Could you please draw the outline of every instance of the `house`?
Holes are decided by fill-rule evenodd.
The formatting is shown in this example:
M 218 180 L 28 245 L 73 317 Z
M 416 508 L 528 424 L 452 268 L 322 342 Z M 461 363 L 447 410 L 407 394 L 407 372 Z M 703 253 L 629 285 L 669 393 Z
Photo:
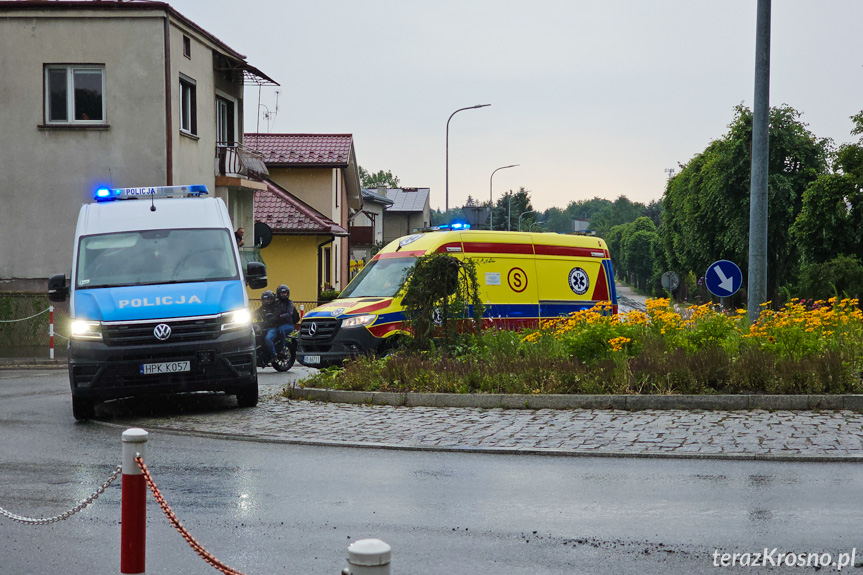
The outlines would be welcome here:
M 46 277 L 69 270 L 77 214 L 81 205 L 92 200 L 96 188 L 202 184 L 226 202 L 236 227 L 252 228 L 254 191 L 266 189 L 264 162 L 242 146 L 244 85 L 278 85 L 275 81 L 247 62 L 245 57 L 163 2 L 126 2 L 105 0 L 97 2 L 0 1 L 0 93 L 4 108 L 0 137 L 3 209 L 0 213 L 0 278 L 4 291 L 46 292 Z
M 392 205 L 386 208 L 384 216 L 384 242 L 387 243 L 399 237 L 411 234 L 419 230 L 430 226 L 429 188 L 390 188 L 386 190 L 386 197 L 393 201 Z
M 384 212 L 387 207 L 393 205 L 393 201 L 386 196 L 386 187 L 381 187 L 377 189 L 363 189 L 363 208 L 359 215 L 355 218 L 351 231 L 350 243 L 352 260 L 358 262 L 357 268 L 361 268 L 364 263 L 369 261 L 373 255 L 375 246 L 382 246 L 384 239 Z
M 269 174 L 269 180 L 290 195 L 298 199 L 341 228 L 350 232 L 353 219 L 362 211 L 363 203 L 358 168 L 352 134 L 278 134 L 246 133 L 245 138 L 246 146 L 261 154 Z M 320 268 L 320 291 L 329 288 L 341 290 L 349 281 L 350 246 L 349 237 L 336 235 L 331 242 L 320 246 L 321 254 L 316 266 Z M 274 254 L 266 247 L 261 254 L 268 265 L 277 265 L 272 258 Z M 317 256 L 317 248 L 310 252 Z
M 325 272 L 333 267 L 318 264 L 325 261 L 324 250 L 337 239 L 347 237 L 349 232 L 275 183 L 267 180 L 267 189 L 255 193 L 255 219 L 258 224 L 266 224 L 272 232 L 272 241 L 261 252 L 268 267 L 269 289 L 273 290 L 282 282 L 291 288 L 291 298 L 297 303 L 317 302 L 322 286 L 332 279 L 325 276 Z M 251 297 L 259 297 L 263 290 L 250 291 Z

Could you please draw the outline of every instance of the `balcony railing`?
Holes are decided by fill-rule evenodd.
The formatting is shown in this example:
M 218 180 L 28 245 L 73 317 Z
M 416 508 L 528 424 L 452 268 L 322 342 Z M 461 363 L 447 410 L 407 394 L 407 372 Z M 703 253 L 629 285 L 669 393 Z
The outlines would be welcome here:
M 371 226 L 350 226 L 350 244 L 356 246 L 370 246 L 374 244 L 374 228 Z
M 261 256 L 259 248 L 250 248 L 240 247 L 239 250 L 241 260 L 241 264 L 244 271 L 246 270 L 249 262 L 256 262 L 265 263 Z
M 255 151 L 245 147 L 235 142 L 225 142 L 216 144 L 216 175 L 249 177 L 260 180 L 268 177 L 269 173 L 264 162 L 263 155 Z

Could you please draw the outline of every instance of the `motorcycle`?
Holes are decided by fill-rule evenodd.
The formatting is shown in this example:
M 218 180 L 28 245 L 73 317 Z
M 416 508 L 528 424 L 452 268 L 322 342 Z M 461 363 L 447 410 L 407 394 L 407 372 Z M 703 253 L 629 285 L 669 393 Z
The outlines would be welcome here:
M 276 338 L 275 343 L 276 356 L 267 363 L 268 355 L 269 355 L 265 345 L 265 339 L 268 329 L 261 323 L 255 323 L 253 326 L 255 337 L 257 367 L 264 368 L 271 365 L 276 371 L 285 372 L 291 369 L 295 362 L 297 350 L 297 341 L 296 332 L 286 335 L 285 338 Z

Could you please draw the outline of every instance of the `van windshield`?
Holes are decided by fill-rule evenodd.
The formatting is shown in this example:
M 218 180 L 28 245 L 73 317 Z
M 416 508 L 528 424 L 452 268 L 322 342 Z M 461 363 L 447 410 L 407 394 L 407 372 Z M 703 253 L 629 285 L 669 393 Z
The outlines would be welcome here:
M 365 265 L 362 270 L 339 295 L 340 298 L 353 297 L 394 297 L 403 282 L 405 271 L 413 267 L 416 261 L 415 257 L 405 257 L 403 258 L 391 258 L 375 260 Z
M 76 289 L 226 280 L 239 279 L 238 269 L 230 236 L 227 229 L 168 229 L 102 234 L 82 237 L 79 244 L 76 279 Z

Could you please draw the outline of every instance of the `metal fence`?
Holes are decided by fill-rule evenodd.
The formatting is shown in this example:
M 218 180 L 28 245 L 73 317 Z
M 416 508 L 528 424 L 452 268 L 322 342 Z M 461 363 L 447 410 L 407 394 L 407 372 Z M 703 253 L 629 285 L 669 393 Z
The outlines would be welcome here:
M 50 343 L 49 322 L 50 316 L 49 307 L 54 305 L 55 345 L 58 354 L 64 353 L 69 330 L 68 302 L 51 304 L 46 295 L 27 293 L 2 293 L 0 297 L 0 358 L 21 357 L 48 358 Z

